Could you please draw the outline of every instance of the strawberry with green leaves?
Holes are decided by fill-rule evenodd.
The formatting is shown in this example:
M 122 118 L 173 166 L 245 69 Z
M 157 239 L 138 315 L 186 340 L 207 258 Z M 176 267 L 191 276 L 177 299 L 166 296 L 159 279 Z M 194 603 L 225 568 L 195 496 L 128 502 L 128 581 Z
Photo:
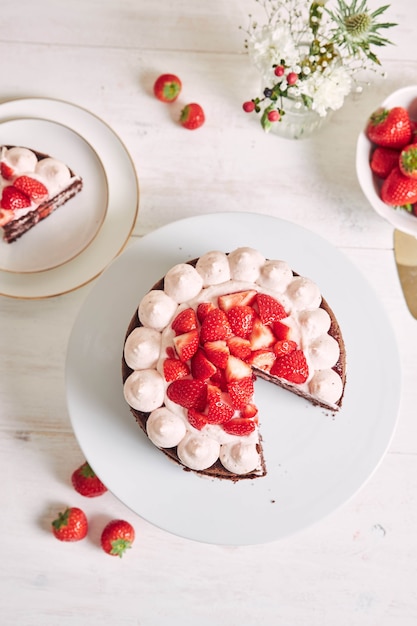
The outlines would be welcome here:
M 181 80 L 174 74 L 167 73 L 159 76 L 155 81 L 153 89 L 155 97 L 159 100 L 166 103 L 171 103 L 175 101 L 178 97 L 181 91 L 182 85 Z
M 395 107 L 388 109 L 381 107 L 370 116 L 366 129 L 366 134 L 369 140 L 377 145 L 395 149 L 400 149 L 407 145 L 410 141 L 412 136 L 412 129 L 409 115 L 407 110 L 402 107 Z
M 194 130 L 200 128 L 205 122 L 205 114 L 203 108 L 199 104 L 195 103 L 190 103 L 185 106 L 182 110 L 180 116 L 180 124 L 185 128 L 190 130 Z
M 85 462 L 73 472 L 71 479 L 72 485 L 77 492 L 86 497 L 96 497 L 104 494 L 107 490 L 106 486 L 102 482 L 91 467 L 88 462 Z
M 412 178 L 417 180 L 417 143 L 412 143 L 403 148 L 400 154 L 399 161 L 399 167 L 401 171 L 404 175 Z
M 109 555 L 122 557 L 125 554 L 126 550 L 131 548 L 135 538 L 135 531 L 133 527 L 128 521 L 117 519 L 109 522 L 102 531 L 101 538 L 101 545 L 103 550 Z
M 88 523 L 86 515 L 80 508 L 74 507 L 67 507 L 52 523 L 52 532 L 57 539 L 64 542 L 74 542 L 84 539 L 88 531 Z

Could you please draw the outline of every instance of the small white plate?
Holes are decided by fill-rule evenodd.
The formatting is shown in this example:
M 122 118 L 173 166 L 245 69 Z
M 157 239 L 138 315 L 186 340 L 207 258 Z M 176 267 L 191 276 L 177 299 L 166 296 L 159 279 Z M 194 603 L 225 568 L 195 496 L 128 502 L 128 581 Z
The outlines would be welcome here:
M 28 119 L 18 119 L 0 123 L 0 134 L 2 145 L 12 145 L 26 147 L 56 158 L 64 163 L 83 179 L 83 191 L 38 224 L 15 242 L 8 244 L 0 237 L 0 270 L 14 272 L 40 272 L 59 266 L 75 257 L 89 245 L 97 234 L 103 223 L 107 212 L 108 196 L 107 178 L 100 160 L 90 145 L 79 135 L 70 129 L 60 124 L 46 120 Z
M 397 229 L 404 232 L 417 237 L 417 216 L 413 215 L 402 209 L 397 209 L 388 205 L 381 200 L 379 191 L 381 184 L 373 174 L 370 167 L 370 160 L 372 144 L 367 137 L 364 129 L 358 137 L 356 155 L 356 167 L 357 177 L 364 194 L 375 211 L 393 226 Z M 396 106 L 406 107 L 413 119 L 417 120 L 417 85 L 405 87 L 394 92 L 383 101 L 380 106 L 386 108 L 392 108 Z
M 103 224 L 90 244 L 74 258 L 58 267 L 46 271 L 33 273 L 14 273 L 0 270 L 0 294 L 12 297 L 30 299 L 51 297 L 72 291 L 96 278 L 104 269 L 123 249 L 134 227 L 138 211 L 139 193 L 138 182 L 134 165 L 128 152 L 120 139 L 107 124 L 90 112 L 73 104 L 58 100 L 42 98 L 29 98 L 9 101 L 0 104 L 0 123 L 12 120 L 26 118 L 45 120 L 64 125 L 82 137 L 95 151 L 103 166 L 108 181 L 108 207 Z
M 319 236 L 291 223 L 264 215 L 248 213 L 219 213 L 180 220 L 155 231 L 130 246 L 97 281 L 82 307 L 70 337 L 66 365 L 67 402 L 73 427 L 84 454 L 109 489 L 132 510 L 158 527 L 186 538 L 209 543 L 232 545 L 255 544 L 276 540 L 315 523 L 347 501 L 366 481 L 378 465 L 390 442 L 396 422 L 400 395 L 400 365 L 395 339 L 386 314 L 363 276 L 340 252 Z M 256 389 L 268 473 L 264 478 L 232 482 L 203 478 L 176 465 L 152 445 L 136 423 L 123 397 L 121 362 L 125 332 L 140 299 L 173 264 L 189 260 L 213 249 L 230 251 L 240 246 L 253 246 L 270 258 L 287 260 L 294 270 L 314 280 L 320 287 L 339 320 L 346 344 L 347 358 L 347 386 L 342 409 L 336 416 L 262 380 L 257 380 Z

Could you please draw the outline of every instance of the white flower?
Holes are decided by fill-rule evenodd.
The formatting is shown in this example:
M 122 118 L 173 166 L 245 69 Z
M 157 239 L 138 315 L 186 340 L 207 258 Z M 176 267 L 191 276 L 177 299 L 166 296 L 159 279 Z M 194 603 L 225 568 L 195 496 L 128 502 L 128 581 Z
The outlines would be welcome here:
M 342 65 L 334 67 L 334 63 L 321 73 L 316 72 L 308 80 L 304 81 L 302 92 L 308 94 L 312 99 L 312 109 L 316 111 L 321 116 L 325 116 L 328 109 L 336 110 L 342 107 L 345 98 L 350 92 L 352 88 L 352 80 L 349 74 Z
M 278 65 L 283 58 L 290 65 L 294 65 L 299 62 L 299 50 L 295 43 L 290 30 L 285 26 L 281 26 L 271 29 L 267 26 L 263 26 L 262 29 L 254 31 L 251 38 L 248 42 L 248 51 L 255 65 L 264 76 L 273 75 L 273 65 Z

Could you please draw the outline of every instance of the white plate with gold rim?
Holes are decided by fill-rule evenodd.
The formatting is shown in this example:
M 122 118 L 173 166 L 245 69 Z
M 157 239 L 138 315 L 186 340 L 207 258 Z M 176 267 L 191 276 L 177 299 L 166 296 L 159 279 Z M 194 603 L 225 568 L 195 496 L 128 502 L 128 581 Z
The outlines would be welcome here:
M 2 145 L 26 147 L 48 155 L 63 162 L 77 175 L 81 176 L 83 183 L 82 191 L 10 245 L 0 238 L 0 270 L 21 273 L 42 272 L 59 266 L 76 257 L 89 245 L 98 233 L 105 219 L 108 203 L 108 187 L 106 174 L 98 156 L 91 146 L 77 133 L 63 125 L 46 120 L 23 118 L 0 123 L 0 136 Z
M 310 526 L 342 505 L 363 485 L 381 461 L 394 432 L 399 404 L 401 375 L 395 338 L 387 316 L 366 280 L 344 255 L 321 237 L 296 225 L 266 215 L 247 213 L 221 213 L 190 218 L 169 224 L 145 236 L 128 248 L 101 276 L 84 302 L 70 337 L 66 365 L 67 402 L 73 428 L 84 454 L 109 489 L 133 511 L 158 527 L 186 538 L 209 543 L 232 545 L 257 544 L 276 540 Z M 337 316 L 345 339 L 348 365 L 346 390 L 341 411 L 334 415 L 262 380 L 256 382 L 256 395 L 268 473 L 264 478 L 236 482 L 208 479 L 184 470 L 165 457 L 147 438 L 136 423 L 123 397 L 121 360 L 126 329 L 141 298 L 172 265 L 192 259 L 212 249 L 230 251 L 242 245 L 259 249 L 267 258 L 286 259 L 295 271 L 309 277 L 317 283 Z
M 81 136 L 92 148 L 98 156 L 106 174 L 108 187 L 108 202 L 106 215 L 99 230 L 88 246 L 74 258 L 59 266 L 46 271 L 29 273 L 17 273 L 6 271 L 0 271 L 0 295 L 30 299 L 50 297 L 71 291 L 95 279 L 123 249 L 133 229 L 138 212 L 139 194 L 138 180 L 133 162 L 126 148 L 120 139 L 106 123 L 89 111 L 74 104 L 58 100 L 43 98 L 27 98 L 3 102 L 0 106 L 0 123 L 25 118 L 37 119 L 61 124 Z

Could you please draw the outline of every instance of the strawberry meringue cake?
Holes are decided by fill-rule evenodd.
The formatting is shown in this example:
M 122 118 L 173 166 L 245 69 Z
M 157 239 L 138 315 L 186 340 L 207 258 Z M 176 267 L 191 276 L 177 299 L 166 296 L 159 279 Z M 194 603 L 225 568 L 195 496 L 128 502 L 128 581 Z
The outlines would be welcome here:
M 295 273 L 285 261 L 266 259 L 257 249 L 242 247 L 231 252 L 211 251 L 192 261 L 175 265 L 140 301 L 127 330 L 123 349 L 122 368 L 124 397 L 140 427 L 155 446 L 185 469 L 209 476 L 235 481 L 265 476 L 268 471 L 261 438 L 262 420 L 270 418 L 258 414 L 254 383 L 259 376 L 299 396 L 309 403 L 337 413 L 341 406 L 346 382 L 346 355 L 341 330 L 332 310 L 313 281 Z
M 66 202 L 82 190 L 83 183 L 82 178 L 74 173 L 66 164 L 48 155 L 25 147 L 13 146 L 0 146 L 0 225 L 3 229 L 3 238 L 5 242 L 12 243 Z

